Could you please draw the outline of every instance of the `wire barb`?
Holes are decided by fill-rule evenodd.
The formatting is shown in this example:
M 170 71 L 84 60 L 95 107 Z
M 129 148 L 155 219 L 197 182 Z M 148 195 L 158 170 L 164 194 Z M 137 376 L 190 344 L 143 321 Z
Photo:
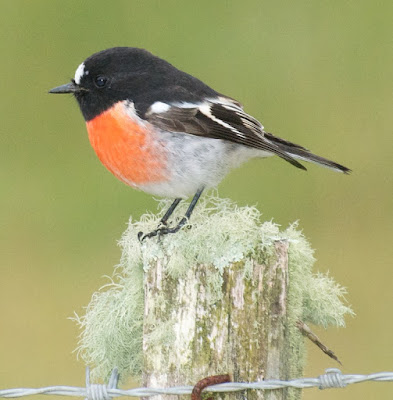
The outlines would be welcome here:
M 341 371 L 339 369 L 335 368 L 330 368 L 332 369 L 327 369 L 324 375 L 319 376 L 320 382 L 319 389 L 336 388 L 342 388 L 347 386 L 347 384 L 343 379 L 343 375 Z
M 90 384 L 90 368 L 86 366 L 86 392 L 87 396 L 85 400 L 110 400 L 115 396 L 108 394 L 108 389 L 116 389 L 118 382 L 119 378 L 118 369 L 114 368 L 109 379 L 108 385 L 100 384 Z

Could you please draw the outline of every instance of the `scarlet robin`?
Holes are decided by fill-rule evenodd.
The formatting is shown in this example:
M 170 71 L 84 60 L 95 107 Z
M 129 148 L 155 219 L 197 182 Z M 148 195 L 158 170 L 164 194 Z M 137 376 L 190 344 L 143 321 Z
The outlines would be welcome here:
M 177 232 L 187 221 L 204 189 L 216 186 L 231 169 L 254 157 L 265 157 L 276 155 L 300 169 L 307 169 L 297 160 L 308 161 L 346 174 L 350 171 L 347 167 L 312 153 L 303 147 L 268 133 L 259 121 L 245 112 L 239 102 L 214 90 L 196 78 L 179 70 L 166 61 L 145 50 L 131 47 L 115 47 L 94 54 L 79 65 L 71 82 L 53 89 L 49 93 L 72 93 L 77 100 L 86 122 L 90 142 L 100 160 L 110 172 L 126 184 L 151 194 L 175 199 L 165 214 L 158 229 L 143 236 L 143 238 Z M 171 227 L 166 224 L 181 199 L 194 196 L 185 215 L 176 226 Z

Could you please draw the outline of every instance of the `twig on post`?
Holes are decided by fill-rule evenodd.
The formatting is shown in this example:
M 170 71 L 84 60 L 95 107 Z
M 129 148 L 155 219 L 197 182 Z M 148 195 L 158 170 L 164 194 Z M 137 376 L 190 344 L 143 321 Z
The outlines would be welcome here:
M 328 348 L 319 340 L 318 336 L 313 333 L 307 324 L 299 320 L 296 324 L 301 333 L 305 336 L 313 343 L 319 347 L 322 351 L 323 352 L 331 358 L 338 362 L 341 366 L 342 364 L 340 360 L 339 360 L 333 351 Z

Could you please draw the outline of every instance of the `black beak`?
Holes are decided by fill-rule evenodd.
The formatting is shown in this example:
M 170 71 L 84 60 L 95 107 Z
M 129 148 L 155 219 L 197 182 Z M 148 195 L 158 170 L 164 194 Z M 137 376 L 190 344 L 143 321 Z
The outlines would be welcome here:
M 79 87 L 79 86 L 74 83 L 75 82 L 71 82 L 54 88 L 49 91 L 49 93 L 61 94 L 68 93 L 74 93 L 81 89 Z

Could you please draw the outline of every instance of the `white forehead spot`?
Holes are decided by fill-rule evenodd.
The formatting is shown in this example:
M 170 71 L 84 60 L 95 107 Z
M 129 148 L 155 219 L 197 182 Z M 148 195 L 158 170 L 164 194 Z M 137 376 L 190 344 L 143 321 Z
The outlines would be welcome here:
M 85 64 L 83 63 L 81 63 L 76 70 L 74 79 L 76 84 L 78 84 L 79 85 L 84 74 L 88 75 L 88 71 L 85 72 Z
M 157 102 L 153 103 L 150 108 L 150 112 L 153 113 L 163 113 L 169 110 L 170 109 L 170 105 L 162 102 Z

